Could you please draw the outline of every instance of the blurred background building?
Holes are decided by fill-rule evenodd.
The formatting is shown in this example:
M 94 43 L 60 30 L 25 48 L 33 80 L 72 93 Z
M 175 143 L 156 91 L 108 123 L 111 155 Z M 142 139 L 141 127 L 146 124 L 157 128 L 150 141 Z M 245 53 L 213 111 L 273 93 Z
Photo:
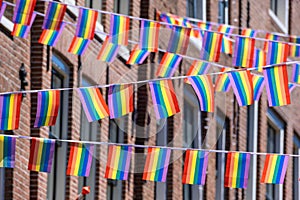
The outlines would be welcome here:
M 299 88 L 295 89 L 292 94 L 292 105 L 269 109 L 265 90 L 259 102 L 247 107 L 239 107 L 232 92 L 216 94 L 216 113 L 210 114 L 200 112 L 198 101 L 192 89 L 181 80 L 173 81 L 180 104 L 181 112 L 165 120 L 155 120 L 148 85 L 137 85 L 134 98 L 134 112 L 127 116 L 114 120 L 104 119 L 98 122 L 88 123 L 77 95 L 73 90 L 62 92 L 60 112 L 56 125 L 52 127 L 33 128 L 36 110 L 37 93 L 26 94 L 22 101 L 20 128 L 15 131 L 5 131 L 5 134 L 24 135 L 65 139 L 100 141 L 109 141 L 119 143 L 216 149 L 261 152 L 299 154 L 300 144 L 299 99 Z M 284 185 L 259 184 L 265 156 L 252 156 L 248 188 L 245 190 L 224 188 L 224 178 L 226 154 L 210 153 L 206 182 L 205 186 L 185 185 L 181 183 L 184 155 L 179 151 L 172 151 L 166 184 L 141 180 L 146 154 L 146 149 L 136 148 L 131 164 L 131 172 L 127 181 L 112 181 L 104 178 L 107 154 L 107 146 L 98 146 L 94 157 L 90 177 L 80 178 L 65 175 L 68 153 L 67 144 L 61 143 L 56 147 L 53 168 L 50 174 L 27 171 L 30 143 L 26 140 L 18 140 L 16 150 L 16 167 L 12 169 L 0 168 L 0 199 L 75 199 L 82 187 L 87 185 L 91 187 L 91 192 L 86 199 L 105 199 L 110 200 L 133 199 L 182 199 L 186 200 L 211 199 L 221 200 L 230 199 L 300 199 L 299 178 L 299 159 L 291 157 Z M 66 26 L 55 48 L 39 44 L 38 40 L 42 31 L 43 17 L 37 16 L 27 40 L 11 36 L 13 8 L 8 5 L 0 26 L 0 91 L 16 91 L 20 90 L 19 70 L 23 62 L 27 72 L 28 90 L 73 87 L 134 81 L 154 78 L 162 53 L 152 53 L 143 66 L 125 65 L 132 46 L 122 47 L 116 60 L 111 65 L 96 59 L 105 36 L 98 33 L 83 56 L 76 56 L 67 52 L 75 31 L 74 27 Z M 300 16 L 300 1 L 282 0 L 257 1 L 251 0 L 102 0 L 60 0 L 62 2 L 149 19 L 157 19 L 157 11 L 209 21 L 262 30 L 300 35 L 300 27 L 298 23 Z M 110 26 L 110 15 L 100 13 L 96 29 L 108 33 Z M 130 40 L 138 41 L 139 33 L 139 21 L 131 20 Z M 68 7 L 65 20 L 75 23 L 78 16 L 78 10 Z M 175 75 L 182 75 L 186 73 L 192 61 L 184 59 Z M 47 8 L 47 1 L 38 1 L 35 10 L 44 13 Z M 166 49 L 165 43 L 168 39 L 169 29 L 163 29 L 166 34 L 161 34 L 160 47 Z M 220 63 L 231 66 L 231 57 L 222 53 Z M 200 44 L 190 41 L 189 53 L 195 57 L 199 55 L 192 50 Z M 107 100 L 107 90 L 103 88 L 102 93 Z M 219 71 L 216 67 L 210 71 Z

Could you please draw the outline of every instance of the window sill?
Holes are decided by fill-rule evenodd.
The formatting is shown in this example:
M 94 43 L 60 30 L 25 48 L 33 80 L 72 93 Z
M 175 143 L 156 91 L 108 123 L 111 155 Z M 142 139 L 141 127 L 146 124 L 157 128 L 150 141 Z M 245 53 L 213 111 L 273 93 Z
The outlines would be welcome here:
M 288 27 L 283 24 L 271 9 L 269 9 L 269 14 L 272 19 L 282 31 L 283 33 L 288 34 Z
M 7 18 L 4 16 L 2 16 L 1 21 L 2 25 L 8 30 L 11 32 L 13 31 L 13 29 L 14 25 L 12 21 L 11 21 Z
M 79 12 L 77 8 L 69 6 L 67 6 L 67 10 L 71 12 L 72 14 L 73 15 L 77 18 L 79 16 Z M 67 4 L 74 5 L 75 7 L 76 3 L 75 5 L 75 0 L 60 0 L 60 2 Z

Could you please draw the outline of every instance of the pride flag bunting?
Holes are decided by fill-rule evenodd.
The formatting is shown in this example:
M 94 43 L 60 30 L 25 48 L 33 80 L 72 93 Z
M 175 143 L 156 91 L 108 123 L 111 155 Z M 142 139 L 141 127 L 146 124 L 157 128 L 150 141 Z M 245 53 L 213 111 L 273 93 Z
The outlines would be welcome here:
M 290 83 L 288 84 L 290 95 L 291 93 L 296 87 L 296 85 L 292 83 Z
M 133 112 L 133 85 L 131 84 L 124 84 L 120 85 L 113 85 L 109 87 L 108 98 L 108 102 L 110 113 L 110 117 L 111 119 L 120 117 L 125 115 L 131 112 Z
M 156 52 L 158 51 L 159 33 L 160 24 L 159 23 L 145 20 L 142 20 L 141 23 L 140 36 L 140 40 L 139 47 L 141 50 L 145 50 L 149 52 Z
M 243 29 L 241 35 L 251 37 L 256 37 L 257 31 L 249 28 L 245 28 L 247 29 Z
M 300 46 L 296 46 L 299 45 L 300 45 L 300 37 L 296 36 L 291 36 L 290 38 L 290 42 L 293 43 L 295 43 L 295 45 L 291 44 L 289 46 L 290 50 L 289 51 L 289 56 L 294 57 L 299 57 L 300 55 Z
M 30 25 L 31 23 L 32 18 L 34 10 L 36 4 L 36 0 L 16 0 L 16 6 L 14 10 L 13 19 L 13 21 L 15 24 Z
M 81 55 L 85 52 L 91 40 L 82 38 L 83 37 L 77 37 L 75 35 L 70 46 L 68 50 L 68 52 L 73 53 L 71 54 Z
M 218 28 L 218 32 L 224 33 L 225 36 L 228 36 L 228 34 L 232 34 L 233 30 L 233 27 L 223 24 L 221 24 Z
M 201 40 L 204 35 L 204 31 L 203 30 L 210 30 L 212 29 L 212 25 L 210 23 L 204 22 L 198 22 L 196 26 L 201 29 L 201 30 L 192 29 L 191 37 L 192 36 L 197 38 L 201 38 Z
M 55 46 L 64 28 L 66 24 L 63 22 L 61 25 L 60 29 L 58 30 L 44 29 L 40 37 L 39 42 L 39 43 L 51 46 Z
M 292 82 L 300 84 L 300 63 L 295 63 L 293 66 L 292 81 Z
M 240 106 L 242 106 L 251 105 L 253 102 L 253 87 L 252 76 L 250 73 L 250 71 L 237 71 L 235 72 L 231 72 L 227 75 L 229 75 L 231 85 L 233 89 L 235 95 Z
M 219 74 L 215 84 L 215 91 L 220 92 L 228 92 L 230 88 L 230 80 L 228 74 L 229 73 L 221 73 L 223 74 Z M 226 72 L 232 70 L 229 68 L 222 68 L 220 72 Z
M 180 110 L 178 104 L 178 100 L 177 100 L 173 85 L 171 80 L 163 80 L 159 81 L 151 82 L 149 84 L 151 92 L 152 100 L 157 119 L 166 118 L 180 112 Z
M 236 188 L 247 188 L 250 160 L 250 155 L 251 154 L 247 153 L 229 152 L 227 156 L 226 168 L 224 184 L 225 187 Z
M 233 61 L 232 59 L 233 66 L 237 66 L 251 68 L 253 65 L 253 61 L 255 50 L 255 40 L 254 38 L 236 37 L 235 48 L 234 52 Z
M 212 82 L 211 77 L 207 75 L 201 75 L 199 76 L 193 76 L 188 78 L 188 79 L 192 86 L 194 90 L 197 95 L 200 105 L 201 111 L 212 112 L 214 112 L 214 88 Z
M 254 101 L 258 101 L 261 95 L 265 84 L 264 81 L 264 77 L 262 76 L 258 76 L 254 75 L 252 76 L 253 86 L 253 91 Z
M 97 59 L 102 61 L 110 63 L 113 62 L 117 55 L 120 45 L 111 43 L 110 40 L 109 36 L 107 36 L 105 40 L 97 57 Z
M 205 31 L 203 40 L 202 47 L 200 54 L 200 58 L 206 60 L 216 62 L 218 62 L 220 56 L 220 52 L 222 43 L 223 34 L 216 33 L 212 32 Z
M 266 83 L 266 87 L 268 98 L 269 106 L 281 106 L 285 105 L 290 104 L 290 96 L 288 86 L 288 77 L 287 72 L 286 65 L 281 65 L 283 66 L 277 66 L 266 68 L 263 70 Z M 269 42 L 267 61 L 267 65 L 273 64 L 282 63 L 287 61 L 288 51 L 288 44 L 283 43 L 279 42 Z
M 221 51 L 222 52 L 229 55 L 232 55 L 233 51 L 233 41 L 228 37 L 224 36 L 222 40 Z
M 194 60 L 187 73 L 186 76 L 194 76 L 199 75 L 206 74 L 210 67 L 210 64 L 207 62 L 205 62 Z
M 30 31 L 32 25 L 36 16 L 36 15 L 34 12 L 31 18 L 31 21 L 29 25 L 19 24 L 15 23 L 13 28 L 13 32 L 12 30 L 11 35 L 22 38 L 26 38 L 28 34 Z
M 152 181 L 165 182 L 167 174 L 169 162 L 170 158 L 171 150 L 166 148 L 154 148 L 150 147 L 149 149 L 148 147 L 148 152 L 144 169 L 143 178 L 143 180 L 148 180 Z
M 184 55 L 186 54 L 189 43 L 189 39 L 191 31 L 191 29 L 189 28 L 174 26 L 172 29 L 172 31 L 168 46 L 167 51 L 171 53 L 179 54 Z
M 90 122 L 99 120 L 109 116 L 109 112 L 108 107 L 100 92 L 101 91 L 97 88 L 76 88 L 77 91 L 84 110 L 88 120 Z
M 11 130 L 18 129 L 19 125 L 20 113 L 20 109 L 22 97 L 22 95 L 21 93 L 18 93 L 14 94 L 8 94 L 0 95 L 0 130 Z
M 263 70 L 263 66 L 266 66 L 266 56 L 267 56 L 265 52 L 262 50 L 257 48 L 255 49 L 254 58 L 253 67 L 254 67 L 258 70 L 256 71 L 262 72 Z
M 77 24 L 76 33 L 76 37 L 92 40 L 94 37 L 95 30 L 96 26 L 96 23 L 98 15 L 98 11 L 89 9 L 81 8 L 79 11 L 79 15 Z
M 0 167 L 9 168 L 14 168 L 15 164 L 15 154 L 16 142 L 16 138 L 14 137 L 0 135 Z
M 263 49 L 265 52 L 269 52 L 268 51 L 269 42 L 279 41 L 280 37 L 279 36 L 272 33 L 267 33 L 265 39 L 270 40 L 272 41 L 266 41 L 265 40 Z
M 265 161 L 262 175 L 260 183 L 264 183 L 279 184 L 283 184 L 285 175 L 286 173 L 289 157 L 288 155 L 268 154 L 266 155 L 266 159 Z
M 0 22 L 1 20 L 1 19 L 5 11 L 7 4 L 3 2 L 2 1 L 2 0 L 0 2 Z
M 129 58 L 127 62 L 125 63 L 128 64 L 132 65 L 135 64 L 143 64 L 143 63 L 148 56 L 149 56 L 150 52 L 146 50 L 143 50 L 139 49 L 139 45 L 135 45 L 134 49 L 132 50 Z
M 57 116 L 58 114 L 60 102 L 60 91 L 58 90 L 52 90 L 48 91 L 42 91 L 38 92 L 38 97 L 37 110 L 36 117 L 34 125 L 34 127 L 46 126 L 50 126 L 55 125 Z
M 108 151 L 107 163 L 106 167 L 105 178 L 109 179 L 120 180 L 127 180 L 129 171 L 132 148 L 133 147 L 127 146 L 118 146 L 110 145 Z
M 61 3 L 55 2 L 49 2 L 45 17 L 44 18 L 43 26 L 42 27 L 43 29 L 54 30 L 59 31 L 63 22 L 63 19 L 66 11 L 67 5 Z
M 156 76 L 163 77 L 169 77 L 173 76 L 176 70 L 182 59 L 182 57 L 176 54 L 166 52 L 163 57 L 159 65 L 159 67 L 156 73 Z
M 28 166 L 28 170 L 34 171 L 45 172 L 50 173 L 51 171 L 52 164 L 55 147 L 55 140 L 51 139 L 41 138 L 32 138 L 31 141 L 30 152 L 30 156 Z
M 111 16 L 110 31 L 110 35 L 111 43 L 121 45 L 128 45 L 129 26 L 130 19 L 128 18 L 130 17 L 116 15 L 112 14 Z
M 70 153 L 68 163 L 66 174 L 68 175 L 79 176 L 83 176 L 88 177 L 90 173 L 90 170 L 92 162 L 92 158 L 94 149 L 94 145 L 92 144 L 75 143 L 71 143 Z
M 208 152 L 201 151 L 195 150 L 187 150 L 186 153 L 185 157 L 184 168 L 182 178 L 182 183 L 185 184 L 192 184 L 203 185 L 205 184 L 206 174 L 208 163 Z

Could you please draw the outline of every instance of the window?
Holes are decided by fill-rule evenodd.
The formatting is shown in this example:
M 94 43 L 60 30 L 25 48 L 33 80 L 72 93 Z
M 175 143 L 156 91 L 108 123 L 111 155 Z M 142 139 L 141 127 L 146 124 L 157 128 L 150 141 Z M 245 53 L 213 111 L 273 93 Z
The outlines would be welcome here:
M 85 0 L 85 5 L 86 7 L 95 9 L 100 10 L 102 9 L 102 0 Z M 97 21 L 100 23 L 101 23 L 101 19 L 102 15 L 99 11 L 98 13 L 98 17 Z
M 183 146 L 186 148 L 200 148 L 201 146 L 201 114 L 198 100 L 191 86 L 185 83 L 184 88 L 184 104 L 183 127 Z M 184 184 L 183 187 L 183 199 L 186 200 L 195 200 L 202 199 L 203 197 L 203 186 L 196 185 Z M 184 163 L 185 158 L 183 155 L 183 165 Z
M 270 3 L 270 8 L 269 13 L 270 15 L 277 24 L 282 30 L 285 34 L 286 33 L 288 32 L 288 28 L 289 8 L 289 1 L 287 0 L 271 0 Z
M 293 199 L 295 200 L 299 200 L 300 198 L 300 184 L 298 178 L 299 180 L 300 172 L 300 161 L 299 157 L 294 157 L 293 160 Z M 294 146 L 293 154 L 298 155 L 300 155 L 300 138 L 295 132 L 294 135 L 293 140 Z
M 258 110 L 259 106 L 258 105 L 258 101 L 255 101 L 253 105 L 248 106 L 247 126 L 247 151 L 250 152 L 257 152 L 257 145 L 258 129 Z M 246 192 L 247 199 L 251 199 L 255 200 L 256 198 L 256 193 L 257 173 L 257 154 L 256 156 L 255 154 L 251 156 L 250 163 L 249 175 L 248 186 Z
M 80 132 L 80 136 L 82 141 L 98 141 L 100 136 L 100 126 L 98 122 L 99 121 L 91 122 L 93 123 L 88 122 L 87 118 L 84 112 L 83 108 L 81 108 L 81 117 Z M 96 168 L 98 160 L 95 158 L 98 158 L 99 146 L 100 145 L 95 145 L 94 148 L 94 154 L 92 159 L 92 163 L 89 177 L 79 177 L 78 193 L 80 193 L 82 189 L 82 187 L 86 186 L 90 186 L 91 189 L 89 194 L 85 198 L 91 199 L 95 199 L 95 194 L 96 186 L 95 188 L 96 174 Z M 81 86 L 85 87 L 93 85 L 87 81 L 87 80 L 83 78 L 82 81 Z
M 283 141 L 284 133 L 284 124 L 282 121 L 273 110 L 269 109 L 267 113 L 268 120 L 267 137 L 267 152 L 270 153 L 283 153 L 283 149 L 284 139 Z M 278 200 L 282 199 L 282 194 L 283 190 L 282 185 L 268 184 L 266 184 L 267 189 L 266 192 L 266 199 L 271 200 Z
M 222 200 L 227 199 L 228 195 L 228 193 L 227 195 L 228 189 L 224 190 L 224 179 L 225 171 L 226 157 L 225 153 L 216 153 L 216 200 Z M 225 116 L 225 115 L 221 110 L 217 109 L 216 118 L 217 127 L 216 128 L 217 148 L 217 150 L 225 150 L 226 148 L 226 142 L 228 123 L 229 125 L 228 120 Z
M 228 4 L 229 6 L 228 0 L 219 0 L 218 3 L 218 22 L 224 24 L 229 24 L 229 8 Z
M 114 12 L 127 15 L 129 14 L 129 9 L 130 1 L 128 0 L 114 0 Z
M 65 199 L 65 179 L 67 158 L 66 154 L 67 150 L 67 143 L 62 142 L 56 144 L 54 156 L 51 173 L 48 175 L 47 198 L 50 199 Z M 54 126 L 50 127 L 50 138 L 67 139 L 68 105 L 68 91 L 61 91 L 60 105 L 60 109 L 58 115 L 56 123 Z M 69 71 L 66 64 L 64 62 L 54 55 L 53 54 L 52 61 L 53 64 L 52 69 L 51 88 L 59 88 L 68 87 L 69 77 Z
M 200 19 L 204 21 L 206 20 L 206 0 L 187 0 L 187 15 L 188 17 Z
M 118 119 L 110 120 L 109 125 L 109 141 L 115 143 L 123 143 L 124 141 L 124 130 L 126 118 L 127 116 L 119 118 Z M 112 180 L 108 179 L 107 192 L 107 200 L 121 200 L 122 198 L 122 186 L 123 188 L 122 181 L 120 180 Z

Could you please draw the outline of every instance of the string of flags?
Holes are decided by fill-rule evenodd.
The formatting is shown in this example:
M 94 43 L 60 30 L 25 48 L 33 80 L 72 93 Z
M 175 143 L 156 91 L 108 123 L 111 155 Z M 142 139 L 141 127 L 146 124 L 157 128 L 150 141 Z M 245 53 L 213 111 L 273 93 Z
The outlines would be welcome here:
M 209 154 L 213 152 L 216 153 L 227 153 L 224 179 L 224 186 L 232 188 L 242 188 L 246 189 L 249 177 L 249 169 L 251 157 L 254 154 L 266 156 L 260 182 L 262 183 L 283 184 L 290 156 L 299 157 L 299 155 L 258 153 L 248 152 L 239 152 L 216 150 L 205 150 L 189 149 L 170 147 L 153 147 L 140 145 L 104 143 L 108 146 L 108 153 L 104 177 L 108 179 L 119 180 L 127 180 L 130 169 L 130 165 L 133 154 L 132 148 L 147 148 L 147 150 L 142 179 L 150 181 L 165 182 L 167 176 L 172 150 L 184 150 L 184 167 L 182 173 L 182 183 L 186 184 L 205 185 L 208 164 Z M 15 168 L 15 157 L 16 139 L 30 139 L 30 153 L 28 161 L 28 170 L 40 172 L 51 173 L 55 147 L 56 143 L 56 139 L 51 139 L 21 136 L 0 135 L 0 147 L 1 151 L 0 158 L 0 167 L 11 168 Z M 66 174 L 72 176 L 81 176 L 88 177 L 92 166 L 94 150 L 94 144 L 83 142 L 85 141 L 57 140 L 69 143 L 70 150 L 68 156 L 68 160 Z

